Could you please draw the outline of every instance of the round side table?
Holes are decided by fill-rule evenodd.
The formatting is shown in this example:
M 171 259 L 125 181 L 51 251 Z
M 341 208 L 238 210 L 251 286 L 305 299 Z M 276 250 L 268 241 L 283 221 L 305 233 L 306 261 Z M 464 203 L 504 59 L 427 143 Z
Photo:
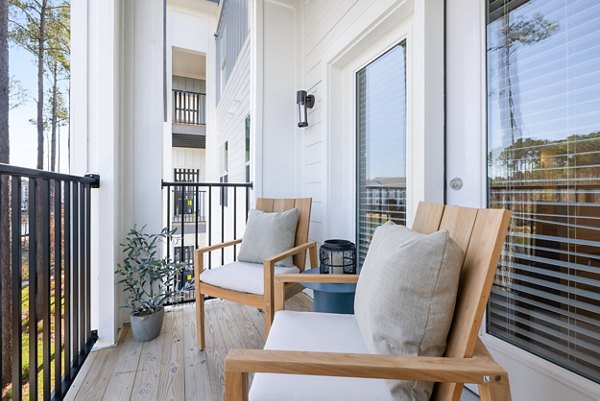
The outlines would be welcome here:
M 314 296 L 313 311 L 317 312 L 346 314 L 354 314 L 354 301 L 356 284 L 342 283 L 325 283 L 303 282 L 301 284 L 305 287 L 313 290 Z M 304 271 L 302 274 L 320 274 L 320 268 L 315 268 Z

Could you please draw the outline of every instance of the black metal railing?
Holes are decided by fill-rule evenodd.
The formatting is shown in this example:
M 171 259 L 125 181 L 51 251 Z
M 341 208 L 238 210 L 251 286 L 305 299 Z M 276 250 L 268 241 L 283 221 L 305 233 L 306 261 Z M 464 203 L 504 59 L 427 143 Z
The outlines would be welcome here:
M 166 182 L 162 181 L 162 186 L 167 196 L 167 225 L 170 230 L 176 230 L 173 239 L 167 248 L 167 256 L 178 262 L 183 262 L 186 266 L 185 271 L 175 279 L 174 285 L 178 288 L 193 285 L 193 251 L 200 247 L 214 244 L 238 238 L 242 232 L 248 215 L 252 183 L 196 183 Z M 221 250 L 209 253 L 207 266 L 210 270 L 214 262 L 223 264 L 226 259 L 235 259 L 236 249 Z M 171 300 L 172 304 L 190 302 L 194 300 L 194 293 L 192 288 L 181 293 L 177 298 Z
M 0 368 L 2 375 L 2 399 L 59 400 L 63 398 L 97 338 L 97 333 L 90 328 L 90 223 L 91 189 L 98 187 L 100 177 L 93 175 L 83 177 L 54 173 L 0 164 L 0 312 L 1 351 Z
M 204 93 L 173 89 L 173 123 L 181 124 L 202 125 L 206 125 L 206 94 Z

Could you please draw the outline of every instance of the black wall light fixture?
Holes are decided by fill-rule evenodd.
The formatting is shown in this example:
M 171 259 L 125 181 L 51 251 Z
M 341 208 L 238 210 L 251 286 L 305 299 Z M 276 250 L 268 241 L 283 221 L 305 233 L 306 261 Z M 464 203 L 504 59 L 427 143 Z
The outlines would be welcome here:
M 305 90 L 298 90 L 297 93 L 298 117 L 299 117 L 298 123 L 298 127 L 303 128 L 308 126 L 307 117 L 307 109 L 314 107 L 315 99 L 313 95 L 308 95 Z

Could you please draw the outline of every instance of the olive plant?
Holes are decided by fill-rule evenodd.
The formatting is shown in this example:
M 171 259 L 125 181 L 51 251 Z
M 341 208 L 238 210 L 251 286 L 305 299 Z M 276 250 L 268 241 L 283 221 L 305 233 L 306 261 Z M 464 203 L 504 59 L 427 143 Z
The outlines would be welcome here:
M 175 230 L 170 231 L 164 227 L 159 234 L 149 234 L 144 232 L 145 226 L 139 229 L 135 225 L 128 233 L 124 244 L 121 244 L 125 257 L 122 263 L 118 263 L 116 271 L 122 278 L 117 282 L 122 284 L 128 295 L 127 302 L 122 306 L 130 309 L 132 314 L 140 316 L 152 314 L 160 310 L 169 298 L 184 289 L 177 290 L 173 279 L 184 267 L 183 263 L 174 262 L 169 258 L 161 258 L 157 256 L 159 245 L 172 238 Z

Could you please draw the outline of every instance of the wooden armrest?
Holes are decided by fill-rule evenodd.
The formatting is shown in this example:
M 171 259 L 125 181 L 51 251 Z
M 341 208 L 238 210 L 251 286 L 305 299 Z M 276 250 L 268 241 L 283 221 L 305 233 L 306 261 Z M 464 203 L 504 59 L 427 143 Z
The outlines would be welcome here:
M 275 283 L 288 283 L 305 282 L 328 283 L 357 283 L 359 275 L 347 274 L 281 274 L 274 277 Z
M 461 358 L 401 356 L 315 352 L 233 349 L 228 354 L 225 361 L 225 372 L 238 374 L 251 372 L 313 375 L 411 380 L 458 383 L 467 383 L 486 384 L 491 381 L 500 382 L 507 379 L 506 373 L 493 359 L 485 357 Z
M 298 254 L 309 249 L 309 248 L 314 247 L 316 248 L 316 242 L 312 241 L 303 244 L 295 247 L 280 253 L 269 258 L 264 260 L 264 265 L 270 264 L 274 265 L 275 263 L 280 261 L 288 257 L 297 255 Z
M 195 252 L 201 254 L 212 251 L 228 247 L 242 243 L 242 239 L 237 239 L 235 240 L 234 240 L 218 244 L 207 246 L 202 248 L 198 248 Z

